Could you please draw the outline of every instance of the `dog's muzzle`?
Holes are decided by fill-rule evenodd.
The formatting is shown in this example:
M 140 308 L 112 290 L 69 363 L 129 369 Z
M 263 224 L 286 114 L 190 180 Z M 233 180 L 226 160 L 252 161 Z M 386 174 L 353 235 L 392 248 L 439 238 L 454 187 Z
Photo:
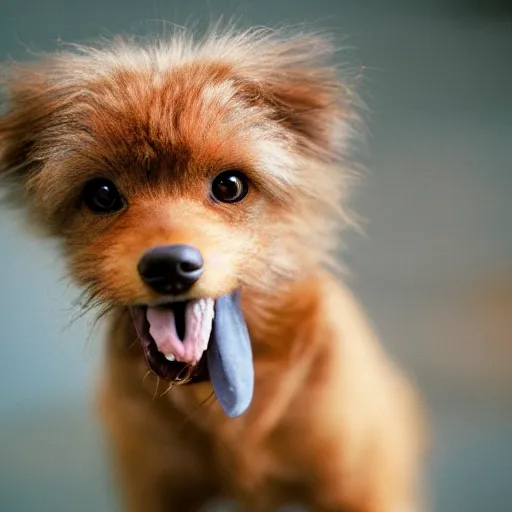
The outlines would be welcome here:
M 173 301 L 157 306 L 133 306 L 129 308 L 138 336 L 142 343 L 147 362 L 151 370 L 160 377 L 178 383 L 210 379 L 217 399 L 228 417 L 238 417 L 248 408 L 252 400 L 254 385 L 254 374 L 251 345 L 249 335 L 240 304 L 240 291 L 216 298 L 203 298 L 177 302 Z M 184 245 L 171 245 L 152 248 L 141 257 L 138 267 L 141 277 L 153 290 L 166 295 L 180 295 L 187 291 L 201 276 L 203 269 L 203 261 L 198 249 Z

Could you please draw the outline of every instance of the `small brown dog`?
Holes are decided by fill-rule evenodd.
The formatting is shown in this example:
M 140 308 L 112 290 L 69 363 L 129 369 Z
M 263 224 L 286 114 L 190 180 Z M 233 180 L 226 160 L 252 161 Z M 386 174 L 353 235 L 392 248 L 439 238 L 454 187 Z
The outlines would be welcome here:
M 420 412 L 413 391 L 384 354 L 350 293 L 323 269 L 336 245 L 338 229 L 349 220 L 342 207 L 350 176 L 346 165 L 348 144 L 357 126 L 355 95 L 328 62 L 333 50 L 327 38 L 314 35 L 289 35 L 261 29 L 242 32 L 216 30 L 197 43 L 183 32 L 158 42 L 117 41 L 104 46 L 51 54 L 36 62 L 8 65 L 2 77 L 9 106 L 0 121 L 0 171 L 21 187 L 35 223 L 61 239 L 74 278 L 84 289 L 90 305 L 102 307 L 113 316 L 100 403 L 120 475 L 127 511 L 196 511 L 211 499 L 226 498 L 236 500 L 244 510 L 267 510 L 289 503 L 303 503 L 314 511 L 411 512 L 419 511 L 418 479 L 422 448 Z M 248 338 L 249 356 L 236 352 Z

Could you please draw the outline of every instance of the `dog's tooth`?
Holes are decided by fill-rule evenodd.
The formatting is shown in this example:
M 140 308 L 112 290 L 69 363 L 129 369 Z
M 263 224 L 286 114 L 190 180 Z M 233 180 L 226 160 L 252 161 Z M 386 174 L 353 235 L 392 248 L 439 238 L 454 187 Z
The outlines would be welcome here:
M 175 357 L 174 354 L 170 353 L 170 354 L 165 355 L 165 357 L 168 361 L 173 362 L 175 361 Z
M 215 301 L 213 299 L 209 298 L 207 299 L 205 299 L 205 311 L 213 317 L 214 311 L 214 305 Z
M 193 306 L 193 312 L 196 317 L 197 317 L 202 313 L 202 309 L 201 300 L 196 300 L 198 301 L 194 301 Z

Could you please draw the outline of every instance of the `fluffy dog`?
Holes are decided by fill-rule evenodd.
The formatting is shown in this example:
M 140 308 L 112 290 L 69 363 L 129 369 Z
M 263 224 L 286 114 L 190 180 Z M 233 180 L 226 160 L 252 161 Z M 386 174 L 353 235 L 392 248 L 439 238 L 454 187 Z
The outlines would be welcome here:
M 71 273 L 86 295 L 88 305 L 100 307 L 112 319 L 99 403 L 117 466 L 126 509 L 134 512 L 195 511 L 212 499 L 227 498 L 239 503 L 243 510 L 269 510 L 288 503 L 303 503 L 313 511 L 412 512 L 419 510 L 418 479 L 422 449 L 420 416 L 415 393 L 383 352 L 352 295 L 327 269 L 341 228 L 349 223 L 345 197 L 352 175 L 346 160 L 358 123 L 356 95 L 329 62 L 333 49 L 327 37 L 257 29 L 241 32 L 216 29 L 198 42 L 184 32 L 151 42 L 126 39 L 47 55 L 35 62 L 10 64 L 2 75 L 8 106 L 0 120 L 0 170 L 17 191 L 33 222 L 61 240 Z

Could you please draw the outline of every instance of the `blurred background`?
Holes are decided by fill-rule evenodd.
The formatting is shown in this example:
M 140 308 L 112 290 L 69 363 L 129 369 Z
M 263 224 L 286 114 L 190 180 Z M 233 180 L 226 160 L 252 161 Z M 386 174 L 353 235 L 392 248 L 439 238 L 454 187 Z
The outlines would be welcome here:
M 220 16 L 241 18 L 243 25 L 310 22 L 328 29 L 353 48 L 343 57 L 357 66 L 365 66 L 360 89 L 371 109 L 368 173 L 352 204 L 367 221 L 364 236 L 349 234 L 345 240 L 349 252 L 344 256 L 352 273 L 349 282 L 369 312 L 385 346 L 416 382 L 430 410 L 434 444 L 426 481 L 434 512 L 511 512 L 512 502 L 512 10 L 509 0 L 368 0 L 187 0 L 67 0 L 0 0 L 0 59 L 27 59 L 27 48 L 53 50 L 59 41 L 84 42 L 115 31 L 145 33 L 148 20 L 169 20 L 181 24 Z M 90 335 L 90 317 L 69 323 L 76 312 L 72 304 L 78 293 L 65 282 L 63 265 L 53 244 L 31 238 L 15 213 L 0 212 L 0 508 L 1 512 L 38 511 L 111 512 L 119 509 L 101 435 L 93 417 L 92 396 L 101 353 L 101 329 Z

